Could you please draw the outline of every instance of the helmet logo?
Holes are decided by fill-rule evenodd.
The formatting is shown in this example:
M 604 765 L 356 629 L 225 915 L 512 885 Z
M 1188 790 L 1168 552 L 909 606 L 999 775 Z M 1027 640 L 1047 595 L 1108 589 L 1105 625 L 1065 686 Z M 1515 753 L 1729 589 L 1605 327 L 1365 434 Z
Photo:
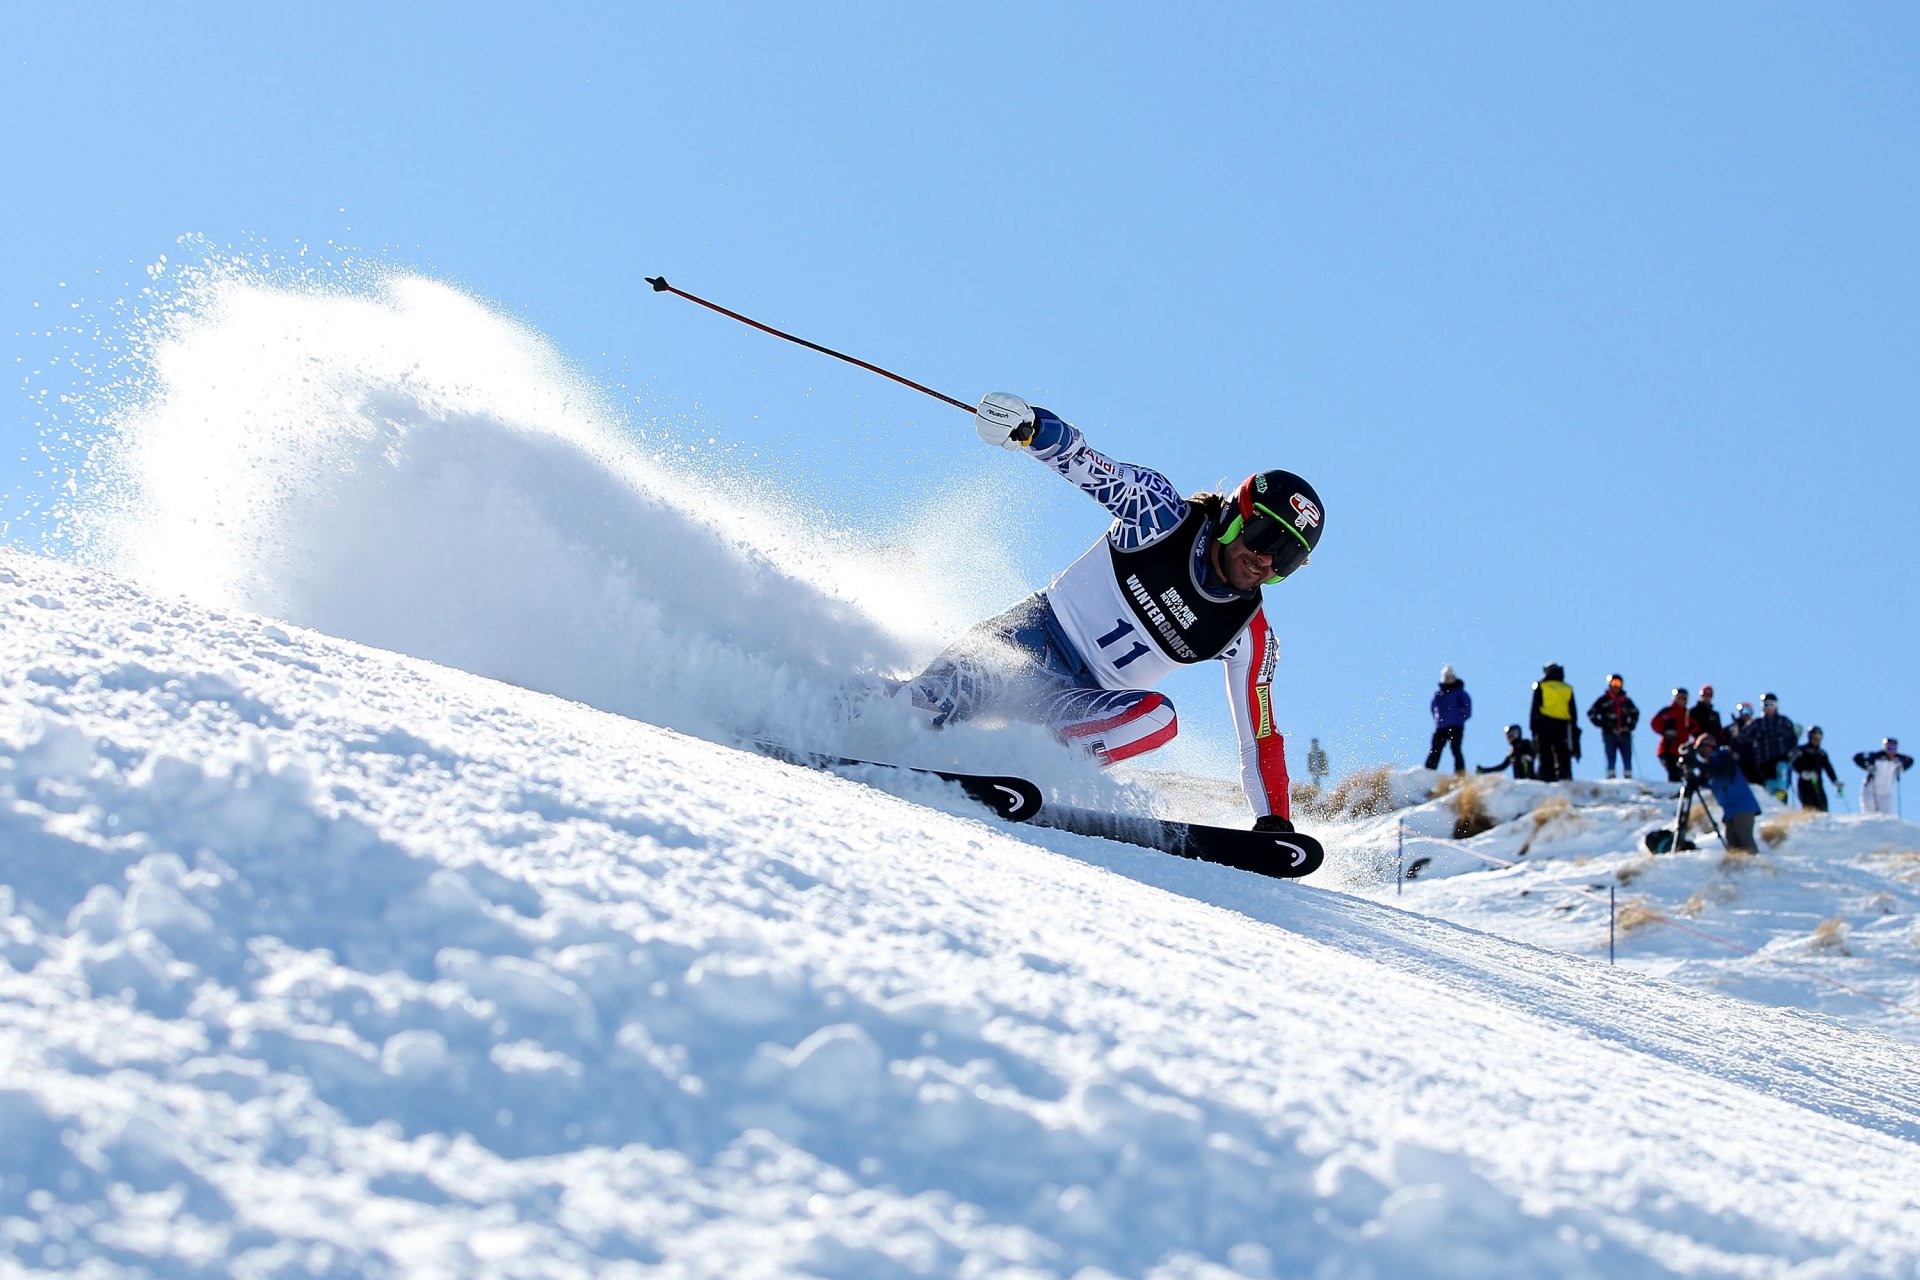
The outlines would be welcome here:
M 1313 501 L 1296 492 L 1291 499 L 1291 504 L 1297 515 L 1295 522 L 1296 528 L 1318 527 L 1322 520 L 1321 510 Z

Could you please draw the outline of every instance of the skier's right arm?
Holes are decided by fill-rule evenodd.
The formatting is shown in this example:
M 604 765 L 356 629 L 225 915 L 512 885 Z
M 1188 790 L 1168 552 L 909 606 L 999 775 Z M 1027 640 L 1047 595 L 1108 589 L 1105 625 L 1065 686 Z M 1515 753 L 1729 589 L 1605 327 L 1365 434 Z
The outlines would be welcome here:
M 1087 446 L 1080 430 L 1046 409 L 1031 406 L 1010 393 L 989 393 L 977 411 L 976 429 L 985 441 L 1011 449 L 1025 449 L 1103 505 L 1119 522 L 1108 534 L 1115 545 L 1126 551 L 1143 546 L 1177 526 L 1188 513 L 1188 503 L 1163 474 L 1145 467 L 1114 461 Z

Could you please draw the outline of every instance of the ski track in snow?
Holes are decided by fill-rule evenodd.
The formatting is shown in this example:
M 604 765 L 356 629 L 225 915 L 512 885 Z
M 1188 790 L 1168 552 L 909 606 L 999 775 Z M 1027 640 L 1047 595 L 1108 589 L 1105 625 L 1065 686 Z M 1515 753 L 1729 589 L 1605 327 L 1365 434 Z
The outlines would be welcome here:
M 1821 1017 L 1729 999 L 1303 884 L 1283 884 L 1052 832 L 997 826 L 939 785 L 900 798 L 543 695 L 235 611 L 210 611 L 92 571 L 0 552 L 0 1126 L 0 1259 L 24 1274 L 896 1275 L 1893 1276 L 1920 1270 L 1920 1068 L 1909 1045 Z

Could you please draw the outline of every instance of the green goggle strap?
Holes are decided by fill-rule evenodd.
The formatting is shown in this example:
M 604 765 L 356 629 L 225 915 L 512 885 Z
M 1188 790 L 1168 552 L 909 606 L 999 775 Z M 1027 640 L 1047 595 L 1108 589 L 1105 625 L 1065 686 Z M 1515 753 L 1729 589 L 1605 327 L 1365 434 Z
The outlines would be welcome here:
M 1293 525 L 1262 504 L 1254 503 L 1255 509 L 1272 519 L 1296 538 L 1310 555 L 1312 547 Z M 1222 535 L 1220 541 L 1224 544 L 1234 543 L 1242 532 L 1243 518 L 1237 514 Z M 1272 585 L 1283 581 L 1287 575 L 1281 574 L 1265 580 L 1265 585 Z

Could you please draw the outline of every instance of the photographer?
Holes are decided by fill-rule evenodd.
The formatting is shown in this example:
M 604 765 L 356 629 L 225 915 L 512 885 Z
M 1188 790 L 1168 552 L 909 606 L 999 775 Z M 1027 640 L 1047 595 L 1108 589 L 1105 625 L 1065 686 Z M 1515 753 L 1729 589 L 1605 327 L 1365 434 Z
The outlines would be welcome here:
M 1718 744 L 1711 733 L 1700 733 L 1688 749 L 1683 749 L 1681 760 L 1688 786 L 1695 789 L 1704 784 L 1722 809 L 1728 850 L 1758 852 L 1753 837 L 1754 822 L 1761 808 L 1742 772 L 1733 751 Z

